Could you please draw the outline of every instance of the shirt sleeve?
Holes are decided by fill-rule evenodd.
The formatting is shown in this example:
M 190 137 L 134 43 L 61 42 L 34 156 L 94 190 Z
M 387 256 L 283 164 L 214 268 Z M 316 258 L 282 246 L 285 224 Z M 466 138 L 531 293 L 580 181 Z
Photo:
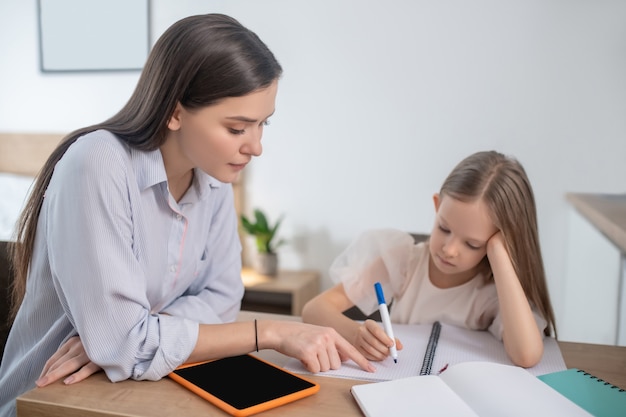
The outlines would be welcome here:
M 389 229 L 367 231 L 349 245 L 335 260 L 331 265 L 329 272 L 331 279 L 336 283 L 342 283 L 348 297 L 366 316 L 377 310 L 378 304 L 374 284 L 380 282 L 388 304 L 392 303 L 395 296 L 399 294 L 406 282 L 408 275 L 408 268 L 415 244 L 412 237 L 404 231 Z
M 73 145 L 58 164 L 45 196 L 41 215 L 45 217 L 45 235 L 54 285 L 68 318 L 80 336 L 89 358 L 103 368 L 110 380 L 118 381 L 130 378 L 155 380 L 160 379 L 186 360 L 195 346 L 198 335 L 198 323 L 188 319 L 160 314 L 151 311 L 146 290 L 146 279 L 138 261 L 139 245 L 134 245 L 132 205 L 129 198 L 128 171 L 130 167 L 124 157 L 124 152 L 111 143 L 91 137 Z

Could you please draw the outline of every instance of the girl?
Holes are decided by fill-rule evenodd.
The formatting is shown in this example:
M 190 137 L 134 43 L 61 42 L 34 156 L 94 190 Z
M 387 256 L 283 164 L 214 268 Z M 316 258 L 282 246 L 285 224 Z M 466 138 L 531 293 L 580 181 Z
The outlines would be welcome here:
M 305 322 L 332 326 L 370 360 L 383 360 L 389 353 L 389 349 L 394 343 L 377 323 L 371 320 L 360 323 L 351 320 L 341 313 L 355 305 L 366 314 L 372 314 L 378 306 L 373 283 L 380 281 L 387 297 L 392 298 L 391 319 L 398 323 L 420 324 L 437 321 L 477 330 L 488 330 L 501 341 L 514 364 L 529 368 L 540 361 L 543 351 L 542 335 L 556 334 L 554 316 L 548 294 L 538 237 L 535 204 L 531 186 L 523 168 L 516 160 L 493 151 L 475 153 L 459 163 L 445 181 L 439 193 L 433 196 L 436 218 L 429 241 L 415 245 L 411 236 L 404 232 L 391 230 L 373 231 L 365 234 L 346 249 L 331 266 L 330 275 L 339 284 L 322 293 L 305 305 L 302 316 Z M 398 350 L 403 346 L 396 340 Z
M 352 358 L 369 372 L 374 367 L 333 329 L 285 321 L 231 322 L 236 318 L 244 290 L 240 275 L 241 257 L 231 184 L 253 157 L 260 155 L 263 129 L 274 110 L 278 79 L 282 70 L 273 55 L 257 36 L 233 19 L 219 14 L 186 17 L 169 28 L 154 45 L 134 92 L 125 107 L 108 121 L 70 133 L 49 158 L 38 177 L 19 224 L 13 252 L 15 317 L 0 369 L 0 416 L 14 415 L 16 397 L 34 386 L 43 369 L 40 386 L 76 371 L 66 382 L 78 381 L 102 367 L 111 381 L 160 379 L 183 363 L 234 355 L 270 348 L 300 359 L 312 373 L 340 367 L 342 359 Z M 44 364 L 59 349 L 45 368 Z

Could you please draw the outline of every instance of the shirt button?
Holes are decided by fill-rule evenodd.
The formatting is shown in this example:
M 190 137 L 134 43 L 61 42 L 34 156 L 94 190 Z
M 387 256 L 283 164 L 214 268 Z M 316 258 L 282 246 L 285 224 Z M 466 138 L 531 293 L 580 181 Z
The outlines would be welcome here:
M 171 265 L 169 269 L 170 269 L 170 272 L 176 272 L 176 265 Z
M 177 214 L 176 219 L 180 221 L 182 218 L 183 217 L 179 214 Z

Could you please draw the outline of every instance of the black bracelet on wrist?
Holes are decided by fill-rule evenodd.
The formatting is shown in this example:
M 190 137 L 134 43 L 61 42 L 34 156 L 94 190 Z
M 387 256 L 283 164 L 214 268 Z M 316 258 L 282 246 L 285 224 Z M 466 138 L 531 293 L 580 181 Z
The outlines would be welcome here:
M 257 324 L 257 320 L 255 318 L 254 322 L 255 334 L 255 343 L 257 353 L 259 351 L 258 340 Z

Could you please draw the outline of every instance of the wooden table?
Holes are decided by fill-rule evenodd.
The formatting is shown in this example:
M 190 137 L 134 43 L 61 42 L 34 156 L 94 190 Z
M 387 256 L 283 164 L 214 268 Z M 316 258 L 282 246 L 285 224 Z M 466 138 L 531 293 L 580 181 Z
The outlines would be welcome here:
M 158 416 L 186 417 L 197 416 L 226 416 L 228 415 L 168 378 L 155 382 L 129 380 L 113 384 L 109 382 L 104 373 L 99 373 L 76 385 L 66 386 L 59 382 L 47 387 L 34 389 L 18 398 L 18 417 L 33 416 L 49 417 Z M 317 394 L 263 413 L 263 417 L 280 416 L 363 416 L 350 391 L 350 386 L 369 382 L 318 376 L 306 376 L 320 384 L 321 388 Z M 622 388 L 626 387 L 626 347 L 598 345 L 568 342 L 558 342 L 567 367 L 582 369 Z M 279 318 L 289 320 L 299 320 L 299 317 L 275 315 L 242 311 L 239 320 L 250 320 L 254 318 Z M 288 358 L 274 351 L 261 351 L 258 355 L 282 366 Z

